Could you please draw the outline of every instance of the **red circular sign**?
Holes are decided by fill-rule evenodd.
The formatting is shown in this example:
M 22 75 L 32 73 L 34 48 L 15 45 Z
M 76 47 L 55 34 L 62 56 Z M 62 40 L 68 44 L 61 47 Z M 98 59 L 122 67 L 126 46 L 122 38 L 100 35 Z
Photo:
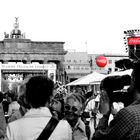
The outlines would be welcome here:
M 96 62 L 97 66 L 101 67 L 105 67 L 107 63 L 107 61 L 106 57 L 102 56 L 98 56 L 96 59 Z

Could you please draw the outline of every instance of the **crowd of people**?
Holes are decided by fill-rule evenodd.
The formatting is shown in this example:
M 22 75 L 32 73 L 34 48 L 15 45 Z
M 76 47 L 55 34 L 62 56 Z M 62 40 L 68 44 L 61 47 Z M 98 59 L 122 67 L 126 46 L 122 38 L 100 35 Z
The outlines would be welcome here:
M 29 78 L 24 80 L 20 86 L 18 92 L 16 93 L 13 91 L 8 91 L 5 93 L 0 92 L 0 140 L 65 140 L 121 140 L 125 139 L 130 140 L 139 140 L 140 138 L 140 74 L 139 75 L 140 67 L 140 61 L 136 61 L 138 62 L 133 63 L 133 71 L 131 76 L 129 76 L 130 82 L 129 88 L 127 90 L 127 95 L 122 92 L 120 94 L 116 92 L 117 96 L 113 96 L 113 89 L 114 87 L 118 90 L 114 84 L 116 83 L 120 90 L 124 86 L 121 86 L 125 83 L 124 78 L 128 77 L 128 76 L 119 78 L 114 77 L 115 81 L 113 85 L 113 80 L 110 78 L 106 78 L 101 81 L 100 92 L 95 92 L 92 90 L 86 92 L 78 86 L 70 92 L 67 89 L 61 82 L 54 82 L 46 76 L 33 76 Z M 126 100 L 119 100 L 120 97 Z M 123 84 L 120 86 L 118 85 Z

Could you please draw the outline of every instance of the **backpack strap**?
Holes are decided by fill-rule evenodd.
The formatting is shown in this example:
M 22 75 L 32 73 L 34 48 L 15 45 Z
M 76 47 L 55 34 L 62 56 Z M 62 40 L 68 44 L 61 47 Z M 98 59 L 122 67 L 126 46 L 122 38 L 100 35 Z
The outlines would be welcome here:
M 36 140 L 48 140 L 48 139 L 57 125 L 59 121 L 60 120 L 55 119 L 57 118 L 52 117 L 51 118 L 43 130 L 39 136 Z

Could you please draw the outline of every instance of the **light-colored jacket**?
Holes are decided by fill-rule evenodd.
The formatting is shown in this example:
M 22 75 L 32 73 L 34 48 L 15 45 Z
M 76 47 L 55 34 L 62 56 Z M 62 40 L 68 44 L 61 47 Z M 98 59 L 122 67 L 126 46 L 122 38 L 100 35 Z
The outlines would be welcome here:
M 27 109 L 26 109 L 22 106 L 20 106 L 19 110 L 16 111 L 9 117 L 8 122 L 9 123 L 18 119 L 19 119 L 24 116 L 27 111 Z
M 85 112 L 89 112 L 90 118 L 87 118 L 86 121 L 89 121 L 90 133 L 90 138 L 91 136 L 90 140 L 91 139 L 95 131 L 95 127 L 96 128 L 98 124 L 100 119 L 101 119 L 103 115 L 97 110 L 99 109 L 96 110 L 96 102 L 100 103 L 99 102 L 100 98 L 100 95 L 97 95 L 95 99 L 94 97 L 93 99 L 89 101 L 85 109 Z M 92 110 L 93 112 L 96 111 L 97 111 L 95 116 L 92 116 Z M 99 107 L 99 104 L 98 105 Z
M 8 113 L 8 115 L 9 117 L 18 110 L 19 110 L 20 106 L 17 101 L 13 101 L 13 102 L 9 104 Z
M 42 132 L 46 125 L 49 121 L 52 115 L 47 107 L 42 107 L 38 109 L 30 109 L 22 118 L 12 122 L 8 124 L 6 134 L 6 138 L 4 139 L 13 140 L 33 140 L 37 139 L 41 132 Z M 72 138 L 72 131 L 70 127 L 70 126 L 66 120 L 61 120 L 56 127 L 52 133 L 49 139 L 50 140 L 71 140 Z
M 85 128 L 86 128 L 84 123 L 81 119 L 80 117 L 77 123 L 73 129 L 73 133 L 72 131 L 73 135 L 72 133 L 73 140 L 87 140 L 88 139 L 86 135 L 86 131 Z

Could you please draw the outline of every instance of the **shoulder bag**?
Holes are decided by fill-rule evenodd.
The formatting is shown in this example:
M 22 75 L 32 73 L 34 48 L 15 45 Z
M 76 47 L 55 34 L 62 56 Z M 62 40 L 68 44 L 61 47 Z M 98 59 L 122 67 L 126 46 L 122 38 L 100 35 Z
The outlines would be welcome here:
M 57 125 L 59 121 L 59 120 L 54 117 L 51 117 L 50 121 L 49 121 L 41 133 L 37 139 L 38 140 L 48 140 L 48 139 Z

